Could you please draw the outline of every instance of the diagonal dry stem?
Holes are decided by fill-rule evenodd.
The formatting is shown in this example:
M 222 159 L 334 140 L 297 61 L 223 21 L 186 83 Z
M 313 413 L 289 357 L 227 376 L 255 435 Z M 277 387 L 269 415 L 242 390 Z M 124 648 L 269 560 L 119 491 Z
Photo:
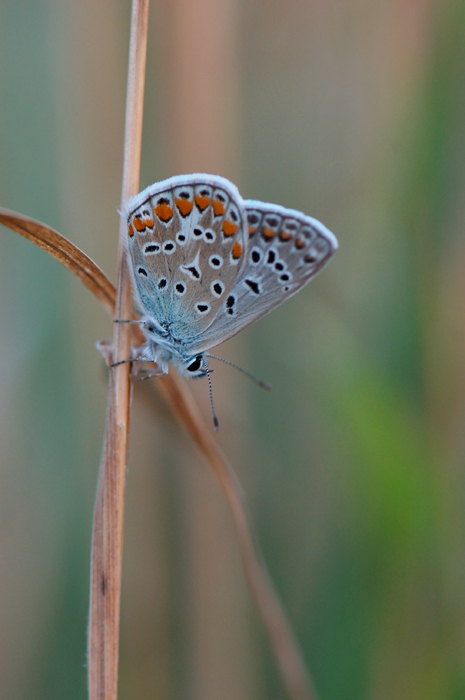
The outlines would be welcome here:
M 292 700 L 317 700 L 318 696 L 307 670 L 292 629 L 277 595 L 253 533 L 253 529 L 242 489 L 235 473 L 206 427 L 193 398 L 184 381 L 174 373 L 161 377 L 158 381 L 175 414 L 188 432 L 211 468 L 229 504 L 238 540 L 244 571 L 249 589 L 256 603 L 260 615 L 269 635 L 271 644 L 284 682 Z
M 309 678 L 298 646 L 284 611 L 276 594 L 254 537 L 242 490 L 234 472 L 204 424 L 186 383 L 173 372 L 157 380 L 156 386 L 161 389 L 178 420 L 183 424 L 215 475 L 230 507 L 237 535 L 247 582 L 269 636 L 284 682 L 292 700 L 317 700 L 317 695 Z M 116 289 L 98 266 L 75 246 L 50 228 L 19 214 L 0 209 L 0 222 L 25 236 L 50 253 L 78 276 L 113 315 L 116 303 Z M 29 234 L 32 224 L 35 235 Z M 132 332 L 141 333 L 134 326 Z M 66 257 L 61 253 L 66 249 Z M 92 271 L 89 279 L 88 271 Z M 128 324 L 114 324 L 118 326 Z M 132 312 L 127 317 L 132 317 Z

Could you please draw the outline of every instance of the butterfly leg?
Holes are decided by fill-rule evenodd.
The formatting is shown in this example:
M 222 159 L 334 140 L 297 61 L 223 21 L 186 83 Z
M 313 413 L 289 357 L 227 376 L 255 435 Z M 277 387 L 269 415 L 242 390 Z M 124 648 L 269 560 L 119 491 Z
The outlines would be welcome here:
M 141 357 L 134 357 L 132 358 L 131 358 L 112 363 L 111 364 L 110 366 L 113 367 L 123 364 L 127 363 L 140 362 L 153 362 L 153 359 L 149 358 Z
M 141 381 L 155 377 L 159 377 L 164 376 L 168 373 L 166 371 L 160 370 L 159 372 L 155 372 L 145 375 L 141 377 L 137 378 L 137 381 Z

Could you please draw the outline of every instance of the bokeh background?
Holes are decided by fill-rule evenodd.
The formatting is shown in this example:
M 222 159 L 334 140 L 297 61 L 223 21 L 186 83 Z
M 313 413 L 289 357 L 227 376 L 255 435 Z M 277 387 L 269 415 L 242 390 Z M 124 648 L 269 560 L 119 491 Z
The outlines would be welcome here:
M 204 170 L 230 177 L 245 196 L 300 209 L 322 220 L 340 239 L 340 250 L 328 269 L 297 296 L 221 348 L 220 353 L 275 385 L 270 396 L 224 366 L 216 368 L 213 385 L 221 426 L 218 438 L 244 486 L 265 556 L 323 700 L 460 700 L 465 698 L 465 525 L 464 518 L 465 392 L 465 2 L 461 0 L 163 0 L 151 6 L 141 187 L 177 173 Z M 0 241 L 0 698 L 20 700 L 83 700 L 86 696 L 85 654 L 91 520 L 106 405 L 106 369 L 93 344 L 112 333 L 112 324 L 89 293 L 57 262 L 9 230 L 1 228 Z M 138 385 L 135 392 L 128 476 L 122 610 L 120 700 L 241 700 L 285 698 L 265 636 L 245 586 L 228 510 L 211 474 L 149 386 Z M 0 203 L 50 224 L 81 247 L 115 279 L 130 2 L 102 0 L 3 0 L 0 6 Z M 205 382 L 192 383 L 201 411 L 210 423 Z

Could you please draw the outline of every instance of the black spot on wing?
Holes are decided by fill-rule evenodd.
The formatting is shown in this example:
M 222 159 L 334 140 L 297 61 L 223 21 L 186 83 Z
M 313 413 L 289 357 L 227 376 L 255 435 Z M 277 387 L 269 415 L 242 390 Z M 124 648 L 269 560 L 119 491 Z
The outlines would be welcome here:
M 276 258 L 276 252 L 273 250 L 269 250 L 267 258 L 267 264 L 272 264 L 275 262 Z
M 245 279 L 244 282 L 250 289 L 253 293 L 257 295 L 260 294 L 260 288 L 258 283 L 254 280 L 249 279 Z
M 190 272 L 192 276 L 196 279 L 200 279 L 200 273 L 196 266 L 192 266 L 190 267 L 185 267 L 186 271 Z

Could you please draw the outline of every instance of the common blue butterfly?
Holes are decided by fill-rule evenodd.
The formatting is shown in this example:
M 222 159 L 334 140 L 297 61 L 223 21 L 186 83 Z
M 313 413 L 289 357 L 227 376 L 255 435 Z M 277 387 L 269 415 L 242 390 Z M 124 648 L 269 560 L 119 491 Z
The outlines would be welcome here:
M 207 350 L 230 338 L 297 292 L 324 267 L 338 248 L 336 237 L 320 222 L 297 211 L 277 205 L 242 199 L 237 187 L 223 177 L 205 174 L 193 174 L 173 177 L 154 184 L 126 202 L 122 214 L 127 222 L 127 244 L 135 298 L 142 314 L 141 327 L 146 337 L 146 343 L 136 359 L 157 363 L 160 373 L 166 374 L 170 362 L 185 376 L 197 377 L 208 375 Z

